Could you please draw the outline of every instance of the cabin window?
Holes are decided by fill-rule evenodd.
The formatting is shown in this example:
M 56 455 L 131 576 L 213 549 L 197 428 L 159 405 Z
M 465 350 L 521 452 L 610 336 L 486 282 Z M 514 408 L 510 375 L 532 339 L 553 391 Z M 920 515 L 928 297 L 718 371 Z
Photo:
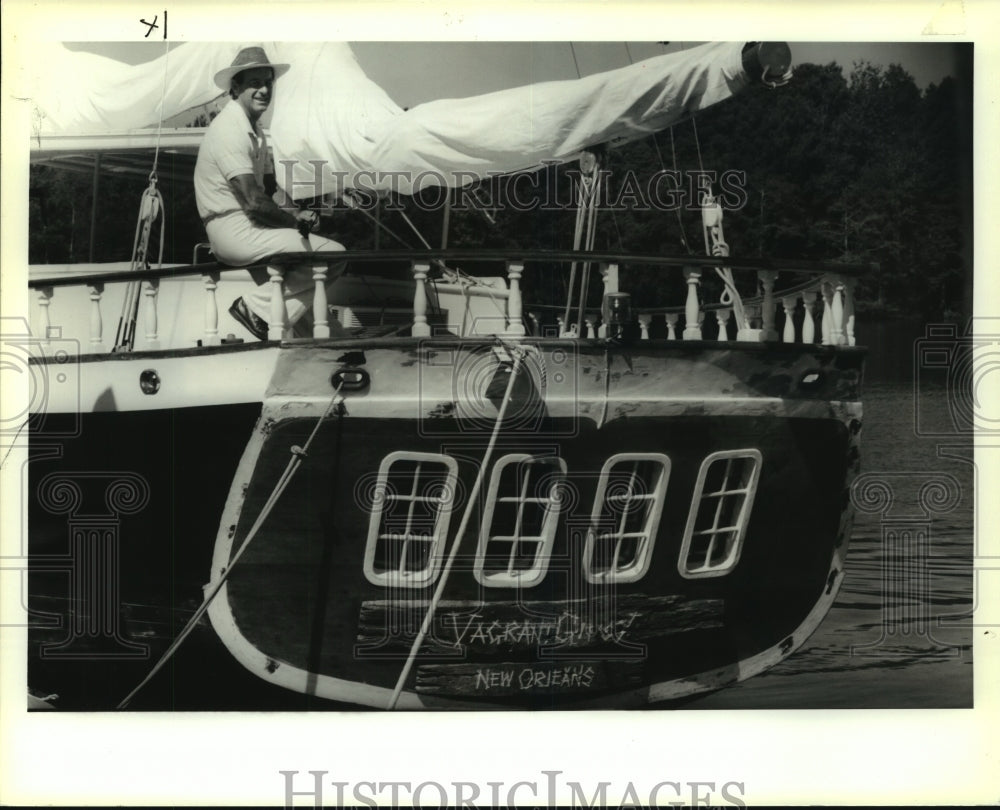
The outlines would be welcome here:
M 410 588 L 426 587 L 436 579 L 443 557 L 443 547 L 447 537 L 457 479 L 457 465 L 454 459 L 444 455 L 409 452 L 394 452 L 384 458 L 380 466 L 373 493 L 370 522 L 364 560 L 364 573 L 369 582 L 377 585 Z
M 562 503 L 562 488 L 566 475 L 566 464 L 562 459 L 554 457 L 541 458 L 525 454 L 511 454 L 498 459 L 492 471 L 474 566 L 474 574 L 477 581 L 486 587 L 531 587 L 541 582 L 547 572 Z
M 583 558 L 583 571 L 588 582 L 596 584 L 626 583 L 638 581 L 648 570 L 661 515 L 670 472 L 670 460 L 666 455 L 655 453 L 615 454 L 604 463 L 598 483 Z
M 682 544 L 678 566 L 680 574 L 687 579 L 721 576 L 732 570 L 738 562 L 756 492 L 762 456 L 756 449 L 712 453 L 703 461 L 697 479 Z

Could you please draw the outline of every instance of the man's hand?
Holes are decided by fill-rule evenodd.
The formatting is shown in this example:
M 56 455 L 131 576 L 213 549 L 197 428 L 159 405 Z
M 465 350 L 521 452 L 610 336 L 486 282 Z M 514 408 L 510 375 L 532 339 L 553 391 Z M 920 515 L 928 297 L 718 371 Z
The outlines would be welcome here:
M 301 210 L 296 212 L 295 216 L 297 221 L 297 227 L 301 235 L 305 238 L 317 229 L 319 224 L 319 216 L 315 211 L 309 210 Z

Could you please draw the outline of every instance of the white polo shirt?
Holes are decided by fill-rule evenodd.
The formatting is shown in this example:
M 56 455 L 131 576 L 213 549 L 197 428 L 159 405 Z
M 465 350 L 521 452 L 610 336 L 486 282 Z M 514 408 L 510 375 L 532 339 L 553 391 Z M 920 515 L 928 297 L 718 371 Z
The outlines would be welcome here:
M 194 183 L 198 212 L 203 221 L 216 218 L 242 209 L 228 181 L 241 174 L 252 174 L 262 189 L 264 174 L 273 174 L 273 169 L 264 133 L 251 124 L 240 104 L 231 100 L 212 121 L 200 146 L 194 172 Z

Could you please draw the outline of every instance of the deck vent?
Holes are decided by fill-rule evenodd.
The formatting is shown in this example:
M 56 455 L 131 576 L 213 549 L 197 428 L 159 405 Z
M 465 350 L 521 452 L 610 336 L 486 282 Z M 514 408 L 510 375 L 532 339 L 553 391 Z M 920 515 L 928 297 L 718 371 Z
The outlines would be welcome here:
M 417 588 L 428 586 L 436 579 L 441 562 L 454 502 L 457 482 L 457 465 L 454 459 L 445 455 L 409 452 L 393 452 L 382 460 L 371 496 L 371 514 L 363 567 L 366 578 L 373 584 L 392 587 Z
M 681 576 L 691 579 L 722 576 L 732 570 L 739 559 L 756 492 L 762 458 L 761 454 L 756 448 L 713 453 L 704 459 L 698 474 L 680 553 L 678 568 Z
M 599 478 L 583 558 L 583 569 L 586 581 L 595 584 L 630 583 L 641 579 L 649 568 L 668 484 L 671 466 L 668 456 L 656 453 L 615 454 L 605 462 Z
M 562 488 L 566 475 L 566 463 L 558 457 L 537 457 L 526 454 L 510 454 L 498 459 L 492 470 L 474 566 L 474 574 L 477 581 L 487 587 L 529 587 L 539 584 L 547 572 L 564 495 Z

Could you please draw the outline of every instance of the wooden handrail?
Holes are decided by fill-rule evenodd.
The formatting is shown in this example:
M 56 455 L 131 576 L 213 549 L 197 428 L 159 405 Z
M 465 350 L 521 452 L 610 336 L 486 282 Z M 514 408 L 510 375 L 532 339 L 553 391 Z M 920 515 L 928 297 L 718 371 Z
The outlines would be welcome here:
M 91 273 L 29 280 L 28 285 L 31 289 L 147 279 L 159 279 L 201 274 L 207 272 L 227 272 L 263 269 L 269 266 L 324 262 L 385 263 L 399 262 L 406 269 L 414 261 L 467 261 L 504 263 L 510 261 L 563 263 L 584 261 L 656 267 L 693 268 L 729 267 L 735 270 L 781 270 L 823 275 L 831 273 L 855 278 L 878 270 L 878 263 L 857 264 L 760 258 L 718 257 L 704 257 L 685 255 L 655 256 L 636 254 L 598 253 L 579 251 L 552 251 L 533 249 L 448 249 L 444 250 L 413 250 L 302 252 L 286 253 L 266 258 L 252 265 L 237 267 L 211 262 L 154 269 L 105 273 Z
M 759 284 L 763 294 L 741 300 L 732 288 L 732 280 L 726 272 L 731 295 L 718 303 L 705 304 L 699 291 L 705 270 L 724 261 L 727 267 L 751 266 L 751 262 L 734 262 L 731 257 L 639 256 L 561 251 L 427 251 L 295 252 L 273 257 L 264 265 L 269 279 L 270 297 L 267 339 L 276 341 L 284 339 L 286 322 L 285 275 L 299 265 L 309 265 L 313 284 L 313 338 L 330 338 L 326 284 L 328 264 L 405 262 L 414 283 L 412 336 L 430 337 L 432 330 L 428 320 L 427 278 L 433 263 L 447 259 L 503 262 L 507 279 L 506 304 L 497 333 L 517 339 L 526 335 L 520 284 L 527 262 L 569 263 L 585 255 L 591 263 L 602 265 L 604 295 L 618 291 L 618 267 L 627 263 L 682 270 L 686 297 L 683 308 L 643 308 L 637 313 L 642 339 L 649 339 L 654 316 L 663 313 L 669 341 L 677 338 L 678 319 L 683 316 L 682 340 L 705 340 L 706 329 L 719 340 L 727 340 L 731 303 L 737 315 L 735 340 L 742 342 L 778 342 L 776 315 L 779 300 L 785 316 L 780 340 L 795 343 L 797 303 L 802 302 L 801 341 L 810 344 L 818 337 L 822 345 L 855 345 L 853 289 L 858 279 L 841 271 L 857 270 L 857 266 L 813 262 L 795 265 L 791 272 L 813 276 L 782 292 L 774 289 L 780 271 L 772 268 L 756 269 L 755 290 Z M 42 335 L 49 335 L 49 305 L 54 287 L 87 285 L 90 296 L 89 343 L 94 352 L 101 349 L 103 336 L 102 295 L 106 283 L 141 280 L 145 296 L 144 317 L 148 347 L 158 347 L 157 289 L 162 278 L 198 275 L 204 281 L 204 344 L 208 346 L 220 344 L 216 287 L 223 271 L 249 269 L 223 266 L 215 261 L 153 270 L 127 271 L 36 279 L 28 283 L 39 292 L 39 326 Z M 578 323 L 565 324 L 558 318 L 559 334 L 590 339 L 607 337 L 607 312 L 585 311 L 581 306 Z M 533 332 L 540 331 L 541 320 L 535 317 Z M 820 309 L 813 314 L 813 302 L 820 300 Z M 706 314 L 714 313 L 714 320 L 706 324 Z

